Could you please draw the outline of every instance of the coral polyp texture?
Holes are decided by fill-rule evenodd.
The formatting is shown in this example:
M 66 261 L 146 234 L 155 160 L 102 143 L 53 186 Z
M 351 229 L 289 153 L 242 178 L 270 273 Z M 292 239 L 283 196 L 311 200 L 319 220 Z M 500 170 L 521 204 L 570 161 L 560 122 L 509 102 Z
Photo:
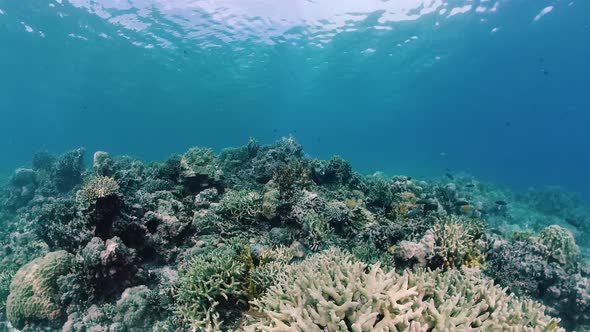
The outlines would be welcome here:
M 20 268 L 12 278 L 12 282 L 10 286 L 10 292 L 6 301 L 6 310 L 8 320 L 17 328 L 24 326 L 26 322 L 30 322 L 45 321 L 49 323 L 59 322 L 63 315 L 64 309 L 61 305 L 57 284 L 58 278 L 69 273 L 73 267 L 74 263 L 74 255 L 68 253 L 64 251 L 58 251 L 49 253 L 43 257 L 38 258 Z
M 586 260 L 590 214 L 580 201 L 554 188 L 518 194 L 464 175 L 420 180 L 405 175 L 359 174 L 342 156 L 320 161 L 306 156 L 301 145 L 290 136 L 265 146 L 251 139 L 243 146 L 224 149 L 217 155 L 212 149 L 197 147 L 159 162 L 147 163 L 128 156 L 114 156 L 98 150 L 86 164 L 84 148 L 57 155 L 39 153 L 0 182 L 0 331 L 55 331 L 74 332 L 155 331 L 553 331 L 590 329 L 590 268 Z

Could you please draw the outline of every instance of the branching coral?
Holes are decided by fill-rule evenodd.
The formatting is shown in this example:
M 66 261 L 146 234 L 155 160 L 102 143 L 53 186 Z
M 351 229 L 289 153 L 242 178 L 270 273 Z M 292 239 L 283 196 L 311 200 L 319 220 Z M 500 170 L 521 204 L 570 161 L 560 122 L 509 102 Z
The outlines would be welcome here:
M 93 177 L 86 181 L 83 187 L 77 192 L 76 197 L 77 201 L 81 204 L 82 207 L 88 207 L 94 204 L 99 200 L 108 197 L 117 195 L 119 191 L 119 186 L 117 182 L 114 178 L 110 177 L 102 176 Z
M 218 207 L 217 207 L 220 214 L 241 223 L 252 224 L 261 216 L 262 202 L 262 196 L 255 192 L 244 190 L 239 191 L 228 191 L 221 200 Z
M 193 329 L 211 323 L 211 319 L 219 317 L 217 313 L 219 308 L 232 309 L 239 309 L 239 305 L 244 305 L 244 297 L 242 284 L 246 272 L 243 263 L 231 256 L 221 252 L 216 252 L 206 256 L 199 256 L 192 258 L 181 272 L 175 292 L 175 297 L 178 309 L 178 313 L 184 320 L 192 325 Z M 222 321 L 228 317 L 222 317 Z
M 488 246 L 485 236 L 485 226 L 481 221 L 453 216 L 449 216 L 435 223 L 419 242 L 401 241 L 399 245 L 396 249 L 396 256 L 403 261 L 413 260 L 422 266 L 426 266 L 432 268 L 443 268 L 448 269 L 460 267 L 464 265 L 469 267 L 482 266 Z
M 508 330 L 541 331 L 561 330 L 556 326 L 559 320 L 546 316 L 542 305 L 528 300 L 521 300 L 505 293 L 490 281 L 453 270 L 445 273 L 438 271 L 405 272 L 401 276 L 394 271 L 384 272 L 377 263 L 368 269 L 366 265 L 356 261 L 347 253 L 333 249 L 316 255 L 301 263 L 289 266 L 281 276 L 280 280 L 260 299 L 251 302 L 257 308 L 256 315 L 251 315 L 243 328 L 247 331 L 429 331 L 481 330 L 486 331 Z

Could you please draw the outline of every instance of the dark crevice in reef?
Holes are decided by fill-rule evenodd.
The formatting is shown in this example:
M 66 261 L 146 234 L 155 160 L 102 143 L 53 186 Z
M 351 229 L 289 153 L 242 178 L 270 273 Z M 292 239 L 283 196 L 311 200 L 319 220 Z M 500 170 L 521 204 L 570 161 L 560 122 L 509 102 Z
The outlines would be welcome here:
M 48 330 L 81 331 L 261 330 L 283 324 L 301 329 L 355 330 L 360 324 L 368 331 L 392 323 L 399 331 L 418 324 L 428 331 L 442 321 L 450 330 L 462 326 L 492 330 L 526 323 L 538 330 L 580 329 L 590 326 L 590 271 L 583 256 L 587 249 L 590 213 L 575 197 L 552 188 L 518 194 L 460 175 L 424 181 L 405 176 L 361 175 L 345 160 L 337 156 L 325 161 L 308 158 L 294 138 L 284 138 L 271 145 L 260 145 L 252 138 L 245 146 L 225 149 L 219 154 L 199 146 L 161 162 L 147 163 L 128 157 L 116 157 L 100 151 L 94 153 L 91 168 L 84 168 L 84 148 L 56 156 L 46 153 L 35 154 L 31 164 L 18 168 L 0 192 L 0 331 L 10 325 L 24 331 Z M 433 310 L 440 310 L 442 316 L 432 317 Z M 451 302 L 456 312 L 445 312 Z M 520 318 L 509 315 L 520 310 Z

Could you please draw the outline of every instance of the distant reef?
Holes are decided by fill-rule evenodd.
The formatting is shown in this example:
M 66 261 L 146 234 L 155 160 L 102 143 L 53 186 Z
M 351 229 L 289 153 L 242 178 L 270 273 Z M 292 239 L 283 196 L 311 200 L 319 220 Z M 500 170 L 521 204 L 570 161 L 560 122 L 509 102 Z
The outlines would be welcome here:
M 148 163 L 126 156 L 117 157 L 101 151 L 89 155 L 81 148 L 57 156 L 38 152 L 29 164 L 15 170 L 0 188 L 0 331 L 126 332 L 135 331 L 557 331 L 590 329 L 590 273 L 585 254 L 590 243 L 590 212 L 577 197 L 552 187 L 518 194 L 458 173 L 426 181 L 405 176 L 361 175 L 345 160 L 335 155 L 329 160 L 310 159 L 292 136 L 267 146 L 250 139 L 245 146 L 224 149 L 220 154 L 199 146 L 160 162 Z

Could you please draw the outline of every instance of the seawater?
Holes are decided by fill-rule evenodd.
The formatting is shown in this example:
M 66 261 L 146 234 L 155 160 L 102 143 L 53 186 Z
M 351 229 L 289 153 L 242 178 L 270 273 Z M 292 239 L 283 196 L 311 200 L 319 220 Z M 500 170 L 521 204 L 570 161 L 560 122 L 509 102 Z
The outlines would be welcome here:
M 367 173 L 378 171 L 422 177 L 441 177 L 447 170 L 466 173 L 520 190 L 532 186 L 557 185 L 590 197 L 589 113 L 590 59 L 589 1 L 447 1 L 434 0 L 374 1 L 289 1 L 115 0 L 0 0 L 0 169 L 6 174 L 29 159 L 35 151 L 44 150 L 57 153 L 83 145 L 88 151 L 103 150 L 154 161 L 196 145 L 218 148 L 244 144 L 250 136 L 265 144 L 292 134 L 311 156 L 324 158 L 336 153 L 351 161 L 355 168 Z

